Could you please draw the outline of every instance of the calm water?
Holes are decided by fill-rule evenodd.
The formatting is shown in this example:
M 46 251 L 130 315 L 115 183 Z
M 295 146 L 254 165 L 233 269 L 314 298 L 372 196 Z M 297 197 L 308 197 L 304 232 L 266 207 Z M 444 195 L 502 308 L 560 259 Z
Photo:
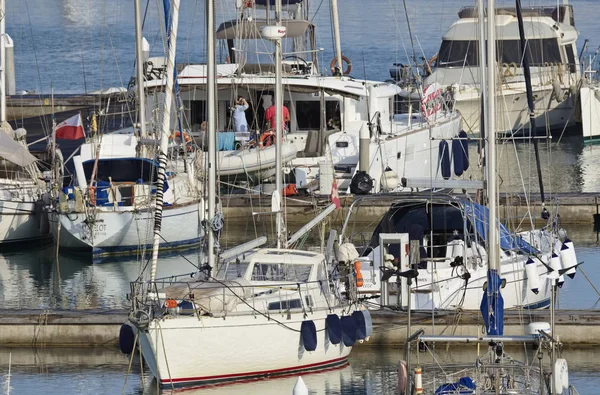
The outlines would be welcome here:
M 98 349 L 85 350 L 79 349 L 51 349 L 34 351 L 29 349 L 0 349 L 0 390 L 7 394 L 7 380 L 9 353 L 12 359 L 10 386 L 11 394 L 107 394 L 157 394 L 156 383 L 152 378 L 149 371 L 140 367 L 139 359 L 134 357 L 128 378 L 129 357 L 122 355 L 118 350 Z M 403 352 L 399 349 L 380 349 L 361 346 L 354 349 L 347 366 L 334 370 L 302 376 L 312 395 L 373 395 L 397 393 L 397 364 Z M 249 394 L 274 395 L 290 395 L 298 377 L 283 378 L 176 391 L 180 393 L 195 395 L 245 395 Z M 568 349 L 562 355 L 569 360 L 570 383 L 576 387 L 580 394 L 597 394 L 596 389 L 600 383 L 600 364 L 596 356 L 597 350 Z M 457 348 L 450 348 L 448 352 L 437 353 L 437 357 L 444 361 L 471 361 L 476 349 L 461 351 Z M 431 363 L 431 357 L 426 354 L 420 354 L 422 363 Z M 424 381 L 427 382 L 427 368 L 424 369 Z M 170 394 L 171 390 L 163 390 L 162 394 Z M 522 353 L 513 350 L 517 355 Z
M 33 90 L 39 93 L 62 92 L 81 92 L 126 85 L 133 72 L 134 35 L 132 2 L 120 0 L 21 0 L 7 2 L 7 30 L 14 40 L 17 90 Z M 125 296 L 129 289 L 129 281 L 137 277 L 141 266 L 137 260 L 107 262 L 92 264 L 86 257 L 61 255 L 56 262 L 52 247 L 38 247 L 26 251 L 0 254 L 0 307 L 10 308 L 86 309 L 127 307 Z M 129 360 L 114 350 L 0 350 L 0 393 L 7 393 L 8 352 L 12 352 L 11 394 L 120 393 L 123 387 Z M 353 60 L 355 78 L 387 79 L 390 63 L 406 61 L 410 46 L 402 2 L 395 0 L 343 0 L 340 11 L 343 53 Z M 352 354 L 349 367 L 304 377 L 308 387 L 316 394 L 374 394 L 389 393 L 395 390 L 395 371 L 400 350 L 378 351 L 361 348 Z M 600 188 L 598 147 L 585 147 L 579 136 L 541 145 L 544 178 L 549 192 L 599 192 Z M 474 4 L 473 0 L 406 0 L 417 54 L 428 58 L 437 51 L 440 37 L 454 20 L 460 7 Z M 178 62 L 201 62 L 204 58 L 204 1 L 182 0 L 178 48 Z M 524 144 L 506 144 L 503 149 L 504 159 L 501 163 L 502 189 L 508 191 L 537 190 L 536 180 L 527 176 L 534 171 L 531 150 Z M 593 350 L 568 352 L 572 381 L 582 394 L 594 394 L 600 382 L 600 366 Z M 582 268 L 596 286 L 600 285 L 599 237 L 590 226 L 568 228 L 577 246 L 578 259 L 586 261 Z M 600 6 L 598 0 L 571 0 L 580 34 L 579 46 L 585 38 L 590 38 L 590 49 L 595 50 L 600 44 L 600 26 L 597 22 Z M 296 378 L 289 378 L 191 391 L 187 393 L 243 394 L 256 393 L 290 394 Z M 598 296 L 583 275 L 577 275 L 574 280 L 569 280 L 560 293 L 560 308 L 591 308 L 597 306 Z M 332 57 L 332 39 L 328 0 L 311 2 L 311 13 L 317 26 L 317 46 L 325 49 L 319 56 L 322 65 L 327 65 Z M 161 23 L 157 15 L 157 1 L 150 1 L 145 33 L 155 56 L 162 55 Z M 153 388 L 153 382 L 140 369 L 138 360 L 134 360 L 132 371 L 125 387 L 125 393 L 132 394 Z M 158 275 L 194 270 L 182 257 L 174 256 L 163 259 Z M 233 0 L 217 1 L 218 22 L 233 18 Z M 523 0 L 523 6 L 549 4 L 555 1 Z M 528 181 L 521 181 L 516 169 L 517 157 Z M 186 253 L 191 262 L 198 262 L 197 253 Z M 498 6 L 513 5 L 513 1 L 497 0 Z

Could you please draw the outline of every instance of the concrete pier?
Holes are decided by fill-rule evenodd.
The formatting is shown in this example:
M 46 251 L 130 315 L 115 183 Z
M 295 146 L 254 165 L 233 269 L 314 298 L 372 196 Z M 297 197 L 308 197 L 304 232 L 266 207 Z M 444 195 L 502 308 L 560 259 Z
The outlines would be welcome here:
M 128 314 L 127 310 L 83 310 L 61 311 L 35 310 L 0 310 L 0 347 L 80 347 L 117 346 L 120 326 L 127 320 Z M 600 346 L 600 310 L 558 310 L 556 318 L 556 334 L 565 345 L 574 346 Z M 430 334 L 433 327 L 435 334 L 458 335 L 476 335 L 482 333 L 483 324 L 480 313 L 476 311 L 460 312 L 440 312 L 435 315 L 434 326 L 430 312 L 422 312 L 414 313 L 412 319 L 412 332 L 423 327 Z M 403 344 L 406 337 L 407 314 L 400 311 L 380 310 L 371 312 L 374 326 L 373 337 L 363 345 L 376 346 L 395 346 Z M 505 335 L 521 335 L 529 322 L 549 322 L 549 310 L 539 311 L 505 311 Z
M 559 212 L 563 225 L 576 224 L 580 225 L 594 224 L 594 215 L 599 213 L 600 207 L 600 193 L 559 193 L 552 196 L 558 200 L 559 206 Z M 262 212 L 270 212 L 271 208 L 270 195 L 222 195 L 224 215 L 227 222 L 233 224 L 241 224 L 253 221 L 253 213 Z M 510 226 L 510 222 L 524 222 L 529 223 L 528 212 L 530 212 L 532 220 L 538 225 L 542 224 L 541 215 L 541 200 L 538 194 L 529 197 L 530 208 L 528 208 L 526 197 L 520 194 L 503 193 L 500 199 L 500 212 L 501 220 Z M 328 195 L 318 197 L 292 197 L 286 199 L 286 222 L 291 225 L 304 224 L 319 211 L 331 203 Z M 382 195 L 379 199 L 369 200 L 368 204 L 363 204 L 352 220 L 360 223 L 369 223 L 385 214 L 393 201 L 399 199 L 399 196 Z M 335 212 L 330 218 L 331 223 L 337 225 L 342 224 L 353 201 L 354 196 L 341 196 L 342 209 Z M 547 208 L 551 213 L 554 209 L 553 203 L 547 203 Z

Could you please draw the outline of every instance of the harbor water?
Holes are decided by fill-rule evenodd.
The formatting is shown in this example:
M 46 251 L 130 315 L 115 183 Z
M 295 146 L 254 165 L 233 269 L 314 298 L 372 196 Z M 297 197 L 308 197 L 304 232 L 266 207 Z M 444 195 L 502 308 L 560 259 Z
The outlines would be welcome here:
M 116 86 L 126 86 L 133 71 L 134 38 L 132 2 L 117 0 L 24 0 L 7 2 L 7 30 L 15 42 L 16 90 L 42 93 L 84 93 Z M 128 307 L 129 281 L 137 278 L 147 259 L 110 259 L 94 262 L 89 256 L 59 253 L 48 243 L 0 253 L 0 307 L 8 309 L 120 309 Z M 21 394 L 125 394 L 157 393 L 156 384 L 137 356 L 132 359 L 111 348 L 75 349 L 0 349 L 0 393 Z M 389 79 L 388 70 L 394 62 L 404 62 L 412 51 L 402 2 L 387 0 L 345 0 L 339 3 L 343 53 L 353 61 L 353 77 L 383 80 Z M 402 356 L 402 350 L 359 346 L 352 352 L 348 366 L 303 377 L 312 394 L 395 394 L 397 365 Z M 547 192 L 600 192 L 600 148 L 586 146 L 576 131 L 572 136 L 555 136 L 551 143 L 541 145 Z M 583 271 L 560 290 L 558 306 L 564 309 L 598 309 L 600 296 L 595 289 L 600 287 L 600 235 L 591 225 L 567 225 L 567 231 L 576 244 Z M 441 36 L 456 17 L 460 7 L 475 5 L 473 0 L 406 0 L 417 58 L 429 59 L 437 51 Z M 178 63 L 203 62 L 205 49 L 204 1 L 182 1 Z M 503 191 L 538 190 L 534 177 L 518 178 L 517 159 L 524 174 L 536 175 L 530 149 L 522 143 L 504 145 L 506 158 L 501 165 Z M 600 384 L 600 363 L 596 357 L 598 350 L 567 349 L 564 354 L 569 362 L 571 382 L 581 394 L 595 394 Z M 284 378 L 188 390 L 186 394 L 291 394 L 296 376 Z M 592 53 L 600 44 L 600 26 L 597 22 L 600 6 L 598 0 L 571 0 L 575 13 L 576 25 L 580 32 L 579 49 L 588 37 Z M 318 56 L 325 69 L 333 56 L 329 1 L 311 1 L 310 9 L 317 27 L 317 47 L 325 48 Z M 198 251 L 161 257 L 158 277 L 193 270 L 200 259 Z M 156 9 L 159 2 L 150 2 L 144 31 L 155 57 L 162 54 L 161 23 Z M 218 23 L 234 17 L 234 0 L 217 1 Z M 225 233 L 224 245 L 252 238 L 255 233 L 249 229 Z M 468 358 L 458 350 L 450 349 L 443 357 L 451 360 Z M 524 6 L 552 5 L 556 1 L 522 0 Z M 497 0 L 497 6 L 512 6 L 514 1 Z

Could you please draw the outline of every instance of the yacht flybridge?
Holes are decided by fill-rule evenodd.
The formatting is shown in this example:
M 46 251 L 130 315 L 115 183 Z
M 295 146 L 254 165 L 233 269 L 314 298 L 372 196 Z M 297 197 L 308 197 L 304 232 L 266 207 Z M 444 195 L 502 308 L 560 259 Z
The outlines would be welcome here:
M 575 27 L 573 9 L 571 5 L 564 4 L 559 6 L 524 7 L 522 11 L 524 28 L 527 40 L 528 54 L 536 111 L 537 129 L 561 128 L 574 122 L 574 107 L 581 78 L 576 42 L 579 34 Z M 481 75 L 478 58 L 478 12 L 476 7 L 465 7 L 458 12 L 459 20 L 453 23 L 443 37 L 438 53 L 430 61 L 432 74 L 426 78 L 426 84 L 436 82 L 454 97 L 455 108 L 463 115 L 465 130 L 480 133 L 480 85 Z M 496 13 L 497 54 L 500 97 L 498 101 L 498 133 L 521 134 L 528 129 L 528 117 L 523 59 L 519 44 L 519 27 L 515 7 L 498 7 Z
M 334 75 L 320 74 L 314 39 L 315 27 L 302 11 L 303 2 L 299 1 L 283 7 L 289 18 L 282 21 L 285 32 L 283 49 L 289 48 L 282 61 L 282 81 L 284 93 L 284 105 L 289 111 L 283 145 L 284 162 L 297 187 L 328 194 L 334 176 L 340 191 L 348 190 L 352 178 L 358 170 L 366 171 L 373 180 L 373 191 L 397 189 L 402 179 L 409 184 L 411 179 L 449 178 L 449 171 L 441 170 L 441 158 L 449 155 L 448 145 L 439 143 L 457 136 L 461 129 L 460 115 L 442 108 L 439 91 L 428 104 L 437 110 L 429 113 L 394 114 L 395 97 L 402 92 L 397 85 L 384 82 L 359 80 L 350 76 L 351 64 L 347 57 L 341 57 L 346 64 L 343 70 L 336 68 L 337 59 L 330 65 Z M 239 153 L 256 145 L 265 151 L 274 139 L 266 139 L 271 129 L 266 114 L 273 103 L 273 86 L 275 82 L 274 62 L 271 53 L 272 44 L 261 35 L 267 25 L 270 11 L 262 12 L 267 6 L 256 1 L 254 8 L 238 8 L 238 19 L 221 23 L 215 34 L 222 43 L 222 63 L 217 65 L 217 84 L 219 92 L 218 130 L 236 134 L 232 138 Z M 188 127 L 193 133 L 199 130 L 205 118 L 207 74 L 205 65 L 191 64 L 182 67 L 177 75 L 184 118 L 190 121 Z M 248 125 L 248 137 L 233 132 L 233 104 L 240 95 L 246 99 L 249 107 L 245 112 Z M 253 179 L 247 176 L 243 163 L 230 172 L 219 156 L 221 179 L 226 178 L 230 181 Z M 155 71 L 147 76 L 146 88 L 148 92 L 160 91 L 164 84 L 161 74 Z M 261 182 L 273 175 L 274 167 L 269 161 L 259 161 L 263 168 Z M 322 181 L 326 172 L 328 183 Z M 464 171 L 457 166 L 456 174 Z

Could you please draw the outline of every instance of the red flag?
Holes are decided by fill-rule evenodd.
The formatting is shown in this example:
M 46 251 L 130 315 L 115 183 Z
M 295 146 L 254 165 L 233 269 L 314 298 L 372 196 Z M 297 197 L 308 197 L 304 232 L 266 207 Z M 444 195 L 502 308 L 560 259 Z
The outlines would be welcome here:
M 334 177 L 332 185 L 330 198 L 332 203 L 335 204 L 336 209 L 340 209 L 341 207 L 340 201 L 337 184 L 336 180 Z
M 80 139 L 85 137 L 80 113 L 73 116 L 57 125 L 55 130 L 56 138 L 62 139 L 75 140 Z

